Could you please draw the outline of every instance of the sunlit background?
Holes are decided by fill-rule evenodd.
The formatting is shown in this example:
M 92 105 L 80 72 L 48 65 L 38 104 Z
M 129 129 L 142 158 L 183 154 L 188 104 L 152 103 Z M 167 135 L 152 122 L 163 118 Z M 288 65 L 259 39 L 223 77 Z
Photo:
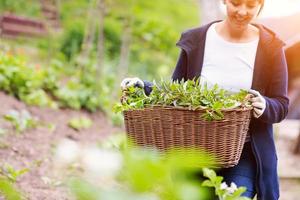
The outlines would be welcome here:
M 300 12 L 300 1 L 298 0 L 266 0 L 265 3 L 265 7 L 261 15 L 261 17 L 278 17 L 291 15 L 295 13 Z

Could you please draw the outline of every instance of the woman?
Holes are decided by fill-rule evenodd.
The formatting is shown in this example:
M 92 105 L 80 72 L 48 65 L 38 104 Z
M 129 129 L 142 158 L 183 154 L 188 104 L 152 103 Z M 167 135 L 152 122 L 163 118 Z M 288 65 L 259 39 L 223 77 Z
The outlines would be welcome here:
M 238 88 L 248 89 L 254 96 L 251 101 L 254 108 L 249 130 L 240 161 L 236 166 L 227 169 L 223 169 L 219 172 L 224 178 L 227 183 L 233 182 L 240 186 L 247 186 L 247 191 L 242 195 L 252 198 L 257 194 L 257 199 L 266 200 L 274 200 L 279 198 L 279 188 L 277 170 L 277 158 L 273 135 L 272 124 L 277 123 L 283 120 L 287 114 L 289 101 L 287 97 L 287 67 L 283 47 L 283 42 L 277 38 L 275 34 L 264 26 L 257 24 L 251 24 L 252 20 L 259 14 L 264 4 L 264 0 L 224 0 L 227 12 L 226 20 L 220 21 L 216 21 L 198 28 L 192 29 L 183 33 L 177 45 L 182 49 L 175 69 L 172 78 L 174 80 L 186 80 L 201 76 L 201 80 L 208 81 L 213 84 L 217 84 L 225 88 L 233 91 Z M 133 85 L 144 87 L 146 94 L 151 93 L 151 83 L 137 78 L 127 78 L 122 81 L 121 86 L 123 88 Z

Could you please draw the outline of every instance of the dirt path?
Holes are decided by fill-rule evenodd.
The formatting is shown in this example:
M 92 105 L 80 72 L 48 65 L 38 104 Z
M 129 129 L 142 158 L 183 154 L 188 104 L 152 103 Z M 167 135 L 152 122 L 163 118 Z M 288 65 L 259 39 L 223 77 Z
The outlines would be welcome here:
M 45 108 L 28 107 L 14 98 L 6 95 L 0 91 L 0 100 L 1 104 L 0 113 L 0 127 L 10 130 L 5 136 L 0 136 L 0 164 L 8 163 L 16 169 L 28 168 L 31 170 L 19 178 L 17 184 L 29 200 L 56 200 L 69 199 L 66 190 L 61 186 L 55 186 L 55 181 L 52 177 L 52 168 L 53 162 L 52 158 L 54 148 L 60 139 L 65 138 L 72 139 L 81 143 L 96 143 L 102 140 L 110 134 L 122 131 L 122 129 L 113 127 L 101 112 L 91 114 L 83 111 L 61 110 L 53 110 Z M 27 131 L 21 134 L 14 133 L 12 127 L 3 120 L 2 116 L 12 109 L 18 110 L 27 109 L 32 115 L 37 117 L 44 122 L 53 124 L 57 127 L 52 131 L 47 127 L 42 126 L 35 129 Z M 83 131 L 78 132 L 68 127 L 67 123 L 72 117 L 86 116 L 93 121 L 93 126 Z
M 296 143 L 296 139 L 300 131 L 300 120 L 285 120 L 279 124 L 275 124 L 275 140 L 277 149 L 278 159 L 278 170 L 280 178 L 280 188 L 281 196 L 280 200 L 300 200 L 300 154 L 296 155 L 292 153 L 295 147 Z

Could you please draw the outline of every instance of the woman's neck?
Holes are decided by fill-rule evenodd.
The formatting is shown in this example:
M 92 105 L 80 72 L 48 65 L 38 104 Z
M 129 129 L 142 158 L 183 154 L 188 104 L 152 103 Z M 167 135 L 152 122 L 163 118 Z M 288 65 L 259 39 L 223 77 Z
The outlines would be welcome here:
M 221 37 L 222 37 L 226 40 L 233 42 L 248 42 L 253 40 L 258 37 L 259 33 L 258 29 L 254 26 L 250 25 L 250 24 L 244 27 L 238 28 L 235 27 L 231 25 L 229 21 L 226 18 L 226 20 L 219 22 L 216 26 L 216 30 Z

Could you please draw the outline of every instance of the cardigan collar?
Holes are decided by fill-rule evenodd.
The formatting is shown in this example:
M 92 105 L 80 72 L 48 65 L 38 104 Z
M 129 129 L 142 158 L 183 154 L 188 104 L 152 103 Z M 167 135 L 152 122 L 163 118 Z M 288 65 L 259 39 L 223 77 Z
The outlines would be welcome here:
M 259 30 L 259 41 L 255 60 L 253 76 L 252 84 L 251 88 L 258 91 L 265 95 L 266 83 L 266 76 L 268 76 L 268 68 L 272 67 L 270 64 L 273 58 L 273 55 L 277 52 L 278 48 L 282 48 L 284 44 L 273 32 L 264 26 L 259 24 L 254 24 Z M 202 69 L 204 54 L 206 35 L 207 31 L 211 24 L 220 21 L 215 21 L 201 27 L 188 30 L 182 33 L 180 40 L 175 44 L 182 48 L 186 52 L 187 56 L 188 67 L 187 72 L 187 78 L 191 79 L 200 77 Z
M 222 21 L 221 20 L 215 21 L 214 21 L 198 28 L 190 29 L 182 33 L 180 40 L 175 44 L 188 52 L 197 48 L 201 48 L 201 45 L 199 45 L 200 42 L 200 44 L 204 41 L 205 43 L 206 38 L 206 34 L 209 27 L 214 23 Z M 253 25 L 257 27 L 259 30 L 259 37 L 261 42 L 263 46 L 270 46 L 281 47 L 285 45 L 285 43 L 277 37 L 275 33 L 266 27 L 260 24 L 253 23 Z

